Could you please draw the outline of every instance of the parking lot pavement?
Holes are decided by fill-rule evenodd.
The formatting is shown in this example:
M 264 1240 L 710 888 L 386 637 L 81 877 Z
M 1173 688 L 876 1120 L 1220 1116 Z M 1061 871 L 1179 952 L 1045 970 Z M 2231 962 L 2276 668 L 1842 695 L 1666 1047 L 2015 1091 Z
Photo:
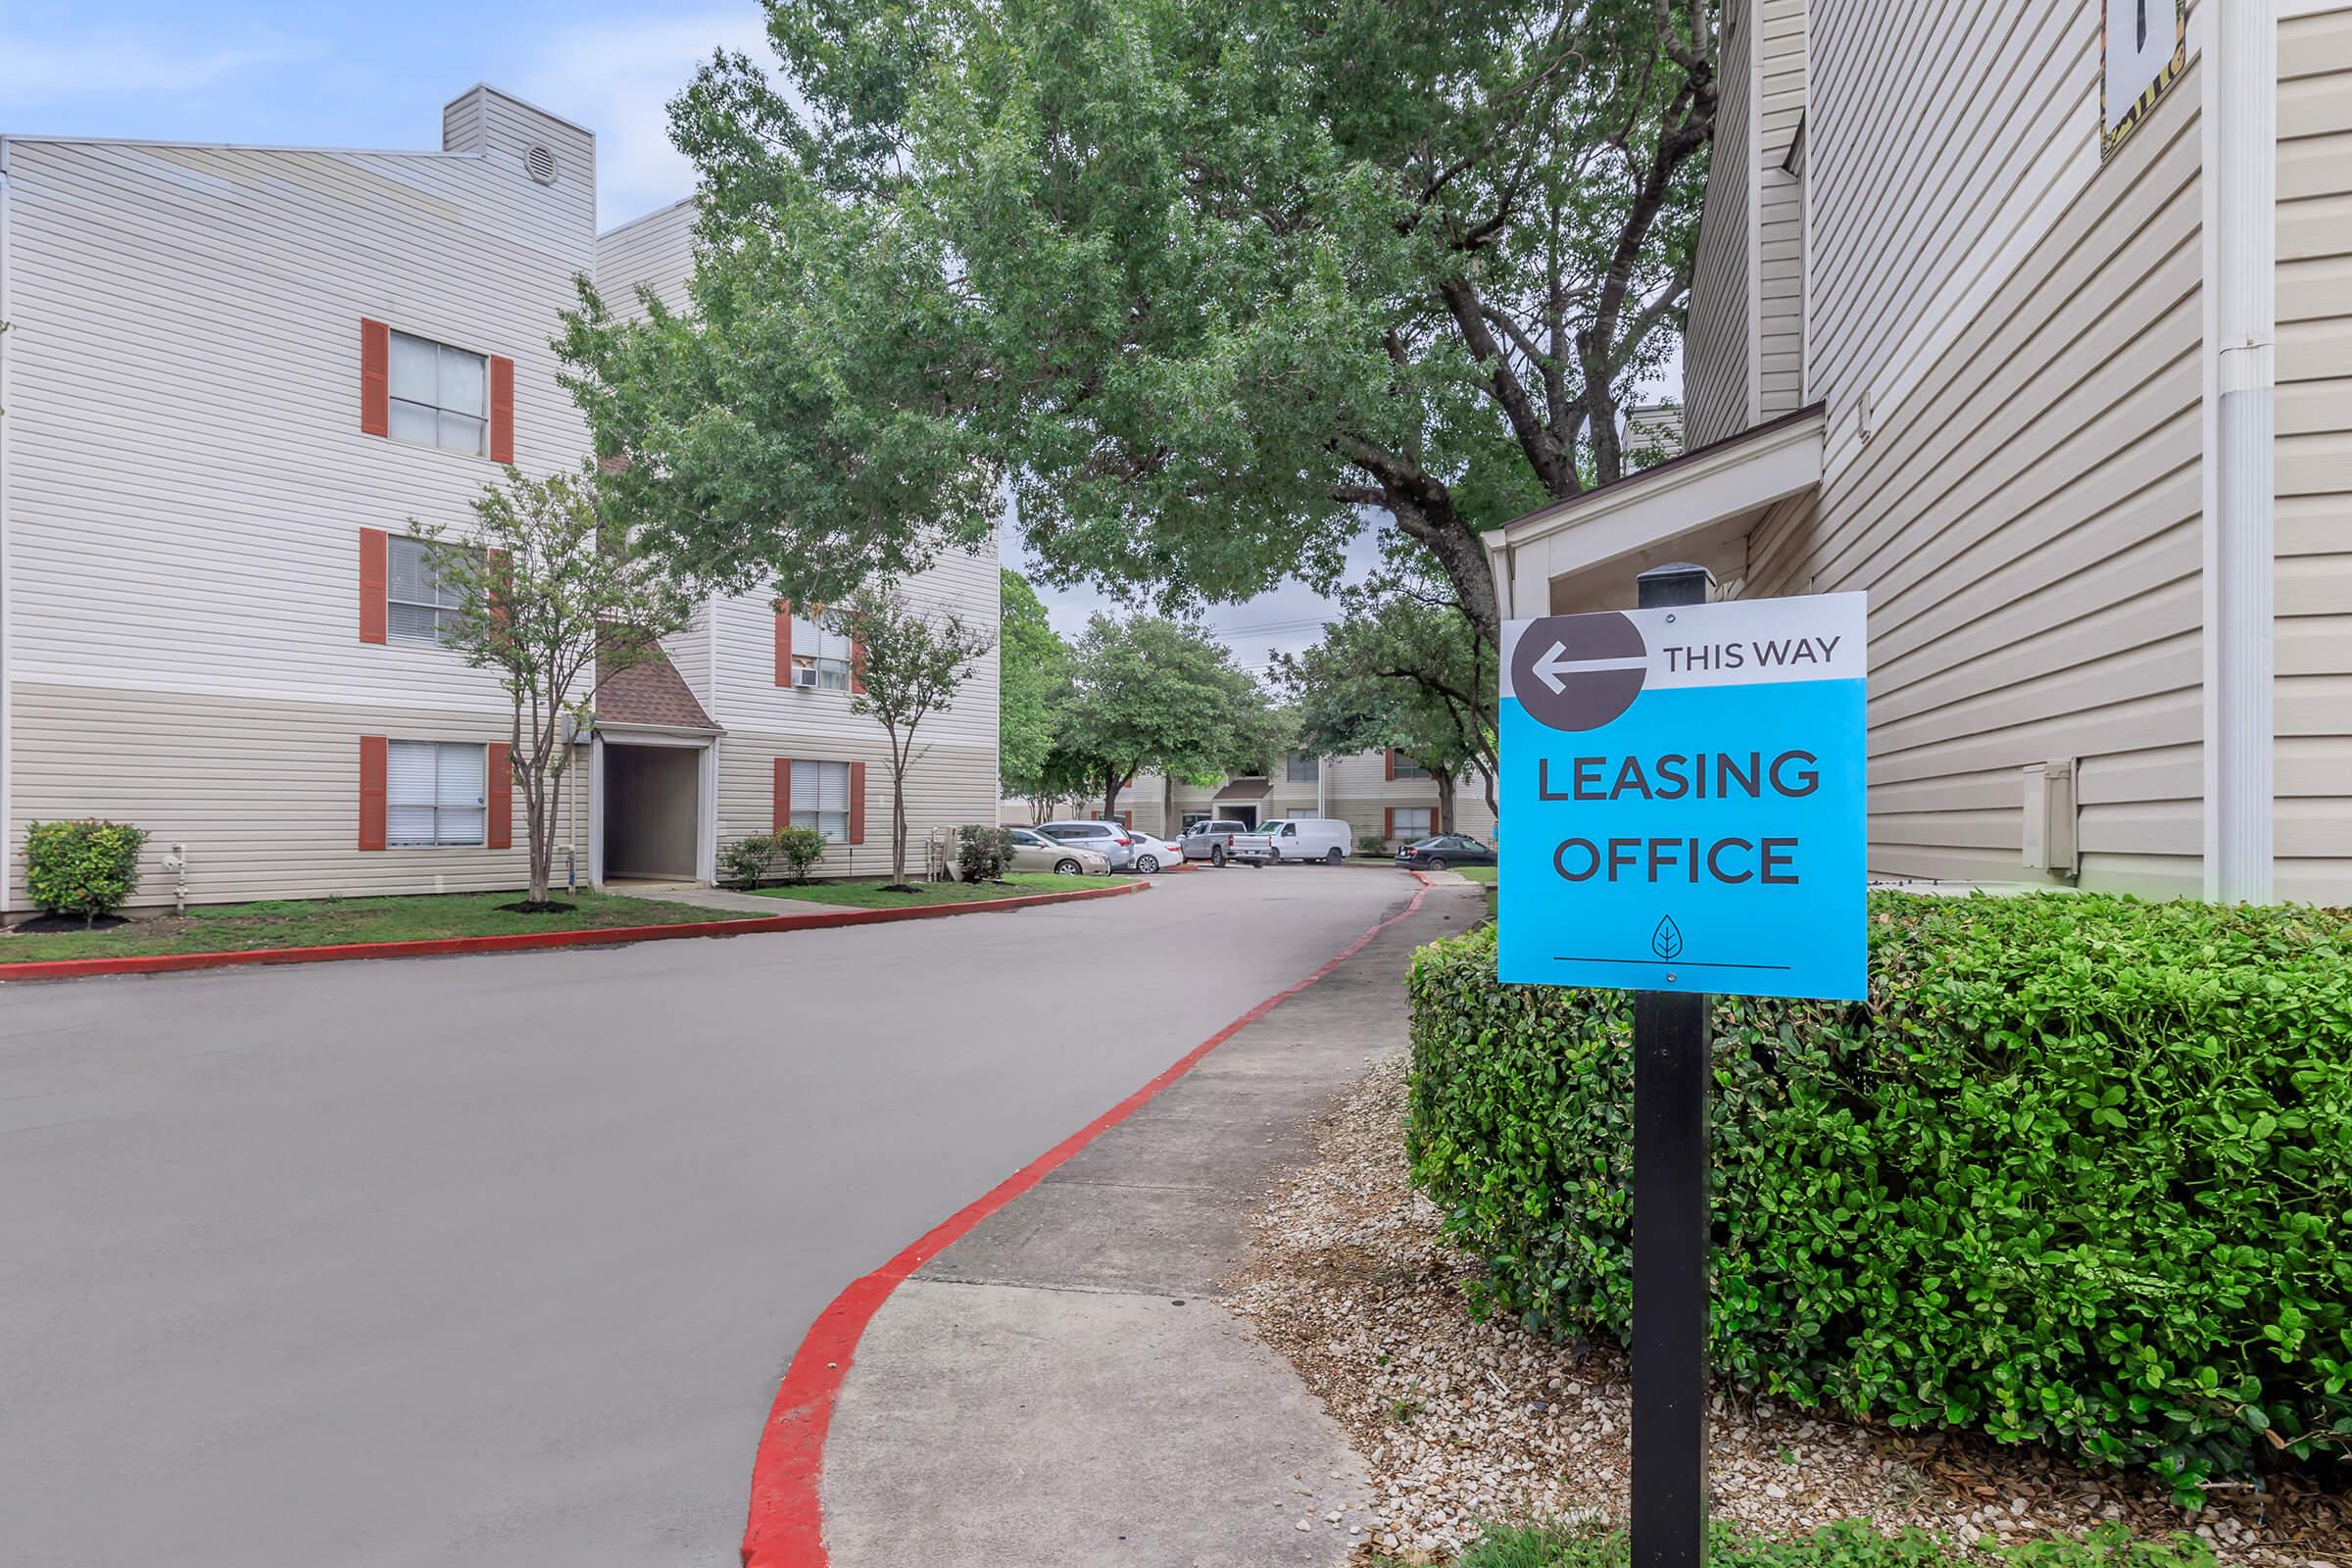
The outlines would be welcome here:
M 784 1362 L 813 1315 L 843 1285 L 1094 1116 L 1250 1006 L 1306 973 L 1411 891 L 1409 879 L 1300 870 L 1168 878 L 1142 896 L 975 918 L 602 950 L 122 979 L 11 989 L 0 1021 L 0 1505 L 10 1559 L 42 1564 L 710 1564 L 733 1560 L 754 1448 Z

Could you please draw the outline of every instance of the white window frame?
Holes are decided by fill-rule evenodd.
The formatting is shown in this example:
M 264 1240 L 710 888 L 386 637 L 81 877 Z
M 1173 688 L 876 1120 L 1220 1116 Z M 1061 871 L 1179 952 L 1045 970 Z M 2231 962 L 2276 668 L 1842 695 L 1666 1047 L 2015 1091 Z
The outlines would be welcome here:
M 488 748 L 485 743 L 392 739 L 387 742 L 386 841 L 387 848 L 432 849 L 482 848 L 487 844 L 488 805 Z M 427 801 L 399 798 L 395 781 L 401 777 L 400 755 L 405 749 L 414 760 L 416 749 L 429 749 L 434 799 Z M 401 813 L 420 809 L 430 810 L 432 826 L 427 837 L 401 831 Z M 454 786 L 447 763 L 464 765 L 469 753 L 472 795 L 467 802 L 462 780 Z M 460 824 L 470 816 L 469 835 Z M 445 813 L 453 820 L 445 828 L 443 819 Z
M 1301 751 L 1292 751 L 1286 755 L 1286 782 L 1315 782 L 1319 780 L 1320 758 Z M 1299 771 L 1303 760 L 1304 771 Z
M 791 619 L 791 646 L 795 687 L 847 692 L 852 688 L 853 639 L 819 620 L 807 617 L 795 611 Z M 802 679 L 803 670 L 812 671 L 813 680 Z
M 387 540 L 386 603 L 386 635 L 390 641 L 440 645 L 442 629 L 463 610 L 465 600 L 442 582 L 434 559 L 452 547 L 394 533 Z M 418 554 L 422 565 L 429 569 L 434 599 L 402 599 L 393 588 L 400 578 L 399 553 L 411 549 Z M 431 630 L 422 632 L 402 626 L 397 611 L 405 608 L 414 612 L 428 612 L 432 616 Z
M 1394 808 L 1395 837 L 1401 842 L 1416 842 L 1436 835 L 1437 809 L 1433 807 L 1401 807 Z M 1417 830 L 1406 827 L 1403 820 L 1409 815 L 1417 815 L 1425 819 L 1423 825 Z
M 412 333 L 391 329 L 387 368 L 389 439 L 409 444 L 478 457 L 489 455 L 489 356 Z M 423 401 L 421 386 L 403 382 L 404 343 L 412 354 L 418 348 L 431 350 L 435 370 L 432 402 Z M 408 417 L 430 414 L 434 434 L 429 442 L 416 432 L 403 433 L 401 425 L 405 410 Z M 453 439 L 453 421 L 471 427 L 471 445 Z
M 792 761 L 792 804 L 790 825 L 814 827 L 831 843 L 848 843 L 852 805 L 850 798 L 852 779 L 850 761 L 797 759 Z M 830 769 L 839 769 L 841 807 L 837 810 L 814 804 L 804 807 L 803 802 L 821 802 L 823 780 L 832 776 Z
M 1434 777 L 1432 771 L 1424 764 L 1398 752 L 1396 759 L 1394 776 L 1396 781 L 1423 780 Z
M 1320 819 L 1320 814 L 1316 809 L 1309 808 L 1294 808 L 1286 811 L 1284 821 L 1315 820 Z

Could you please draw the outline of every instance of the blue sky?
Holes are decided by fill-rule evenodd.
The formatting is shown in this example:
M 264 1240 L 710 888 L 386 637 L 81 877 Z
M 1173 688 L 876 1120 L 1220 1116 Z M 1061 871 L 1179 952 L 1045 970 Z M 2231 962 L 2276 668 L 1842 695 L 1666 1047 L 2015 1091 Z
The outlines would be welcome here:
M 440 105 L 478 80 L 489 80 L 597 132 L 603 222 L 606 227 L 690 193 L 692 172 L 667 144 L 662 106 L 720 45 L 769 60 L 758 6 L 750 0 L 618 4 L 431 0 L 352 8 L 243 0 L 206 7 L 134 0 L 0 0 L 0 131 L 385 148 L 438 147 Z
M 441 104 L 483 79 L 585 126 L 598 136 L 601 227 L 610 227 L 691 193 L 693 172 L 667 143 L 664 106 L 715 48 L 725 47 L 772 64 L 757 0 L 640 0 L 630 5 L 532 0 L 422 0 L 360 8 L 235 0 L 205 8 L 143 0 L 0 0 L 0 132 L 398 149 L 438 147 Z M 1262 666 L 1269 648 L 1296 650 L 1316 641 L 1326 602 L 1295 581 L 1207 617 L 1248 666 Z M 1059 630 L 1074 634 L 1090 612 L 1115 604 L 1097 592 L 1040 589 Z M 1018 531 L 1007 531 L 1006 564 L 1022 565 Z

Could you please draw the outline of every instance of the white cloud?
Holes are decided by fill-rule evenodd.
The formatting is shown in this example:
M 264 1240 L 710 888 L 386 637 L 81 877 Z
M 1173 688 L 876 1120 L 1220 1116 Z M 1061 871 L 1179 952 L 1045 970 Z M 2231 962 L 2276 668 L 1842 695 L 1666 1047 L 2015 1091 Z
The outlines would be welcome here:
M 669 142 L 666 107 L 716 49 L 741 52 L 764 68 L 773 64 L 760 8 L 749 3 L 710 14 L 582 24 L 563 28 L 524 62 L 516 92 L 594 130 L 598 139 L 600 227 L 611 227 L 691 194 L 696 180 L 692 166 Z
M 0 99 L 15 104 L 31 104 L 91 95 L 179 93 L 197 90 L 249 68 L 312 58 L 319 52 L 316 45 L 266 31 L 244 30 L 232 39 L 169 33 L 155 26 L 71 25 L 53 37 L 39 36 L 27 21 L 13 18 L 6 24 L 11 36 L 0 52 Z

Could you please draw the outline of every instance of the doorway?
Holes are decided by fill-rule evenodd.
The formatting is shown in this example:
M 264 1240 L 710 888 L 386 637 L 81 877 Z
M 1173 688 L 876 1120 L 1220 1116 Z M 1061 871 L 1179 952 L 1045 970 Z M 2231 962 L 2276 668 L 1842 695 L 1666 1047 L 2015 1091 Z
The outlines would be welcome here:
M 603 877 L 607 880 L 631 878 L 690 881 L 698 879 L 702 747 L 612 744 L 609 736 L 603 750 L 602 785 Z

